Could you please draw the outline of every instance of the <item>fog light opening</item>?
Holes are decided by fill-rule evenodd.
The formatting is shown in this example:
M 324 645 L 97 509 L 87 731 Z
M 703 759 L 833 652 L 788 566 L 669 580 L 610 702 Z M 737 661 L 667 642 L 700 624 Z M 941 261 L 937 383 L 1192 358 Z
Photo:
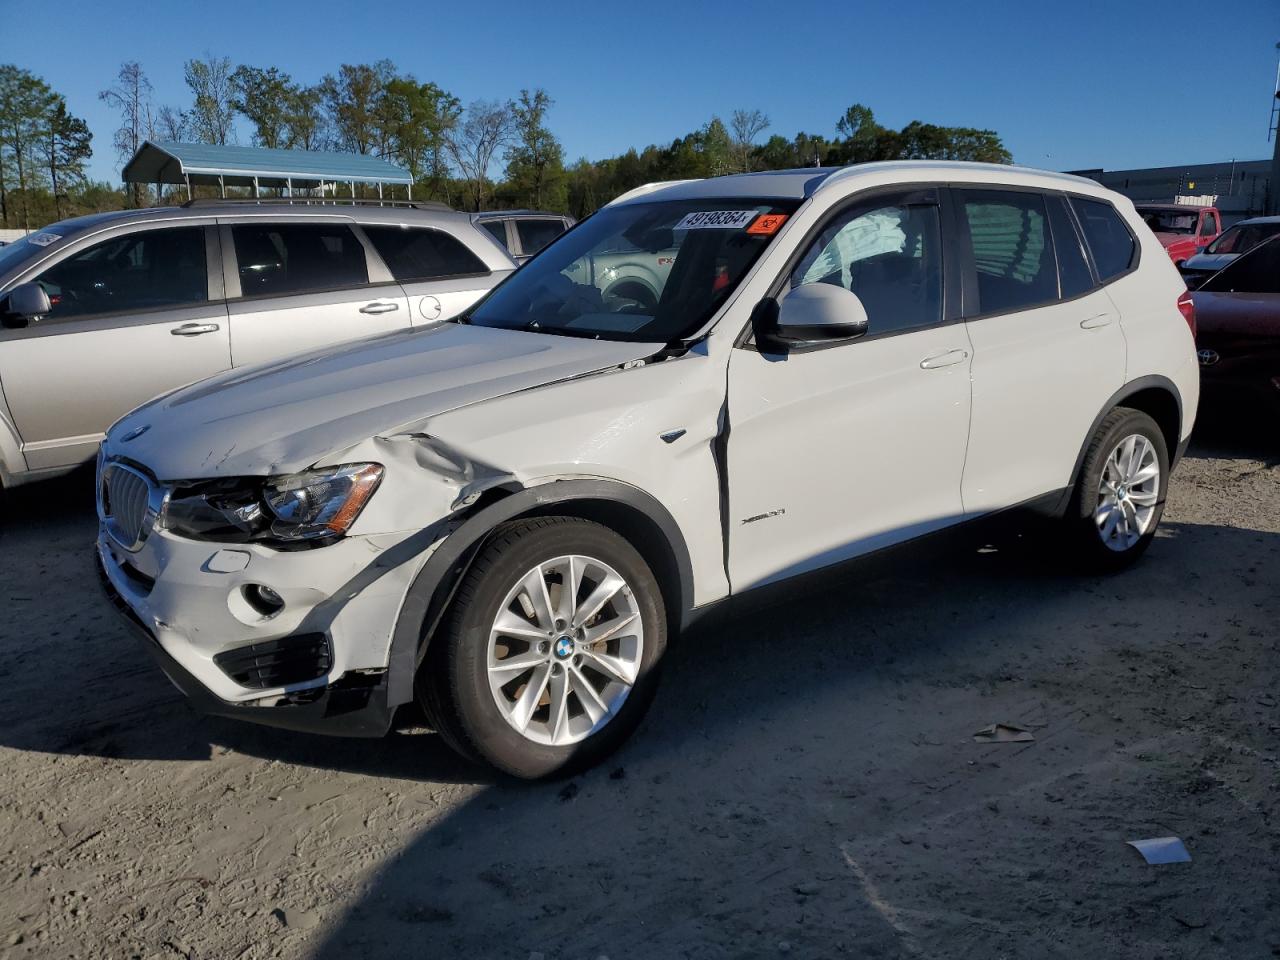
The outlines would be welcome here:
M 248 584 L 242 588 L 242 596 L 252 610 L 264 619 L 268 619 L 275 616 L 284 609 L 285 603 L 279 594 L 270 587 L 260 584 Z

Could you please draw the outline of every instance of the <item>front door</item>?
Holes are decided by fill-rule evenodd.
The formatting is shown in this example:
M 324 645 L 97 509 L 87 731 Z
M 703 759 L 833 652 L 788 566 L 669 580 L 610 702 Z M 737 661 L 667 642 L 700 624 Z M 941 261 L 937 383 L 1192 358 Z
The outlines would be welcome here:
M 406 329 L 412 326 L 404 293 L 389 277 L 372 279 L 365 248 L 347 221 L 250 219 L 223 225 L 223 246 L 234 251 L 234 258 L 228 257 L 227 279 L 232 361 L 238 367 L 267 362 L 317 348 Z
M 728 528 L 730 580 L 735 592 L 887 546 L 956 522 L 963 514 L 960 489 L 970 409 L 970 346 L 962 323 L 946 323 L 940 213 L 935 190 L 858 202 L 819 230 L 785 284 L 782 295 L 805 283 L 835 283 L 854 291 L 864 303 L 869 319 L 868 333 L 859 339 L 770 353 L 748 345 L 732 354 L 728 378 Z
M 92 458 L 108 426 L 130 410 L 159 394 L 225 370 L 230 364 L 226 305 L 222 298 L 214 228 L 184 226 L 128 231 L 75 249 L 33 278 L 50 294 L 51 314 L 20 329 L 0 328 L 0 385 L 20 436 L 29 470 L 71 466 Z M 210 263 L 215 275 L 215 296 L 210 296 Z

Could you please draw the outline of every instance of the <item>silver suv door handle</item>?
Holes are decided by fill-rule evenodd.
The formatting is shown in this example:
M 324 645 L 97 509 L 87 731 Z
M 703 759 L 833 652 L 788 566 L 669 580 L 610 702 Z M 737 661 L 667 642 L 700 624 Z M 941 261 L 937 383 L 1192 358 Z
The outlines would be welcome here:
M 1115 320 L 1114 315 L 1108 313 L 1104 313 L 1084 319 L 1080 323 L 1080 327 L 1087 330 L 1105 327 L 1111 324 Z
M 399 304 L 394 302 L 375 301 L 364 306 L 359 310 L 363 314 L 381 314 L 399 310 Z
M 175 336 L 191 337 L 216 332 L 220 329 L 220 325 L 216 323 L 188 323 L 171 329 L 170 333 Z
M 935 369 L 950 366 L 963 362 L 970 355 L 964 350 L 957 349 L 926 358 L 920 362 L 920 368 L 925 369 Z

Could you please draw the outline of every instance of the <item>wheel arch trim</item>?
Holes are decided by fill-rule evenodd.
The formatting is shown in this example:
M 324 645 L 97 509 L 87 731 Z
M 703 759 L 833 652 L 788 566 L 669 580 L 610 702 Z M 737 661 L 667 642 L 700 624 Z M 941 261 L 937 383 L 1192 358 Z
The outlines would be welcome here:
M 622 510 L 647 521 L 669 553 L 675 582 L 663 571 L 654 571 L 667 588 L 676 588 L 677 596 L 666 596 L 670 624 L 683 624 L 690 618 L 693 589 L 692 564 L 683 534 L 671 514 L 656 498 L 640 489 L 620 481 L 601 479 L 571 479 L 552 481 L 519 490 L 477 509 L 441 541 L 408 588 L 392 635 L 388 660 L 388 695 L 391 708 L 412 700 L 414 678 L 429 642 L 474 556 L 500 525 L 529 515 L 547 515 L 559 507 L 582 509 L 584 505 L 595 505 L 594 511 Z
M 1093 420 L 1081 443 L 1070 477 L 1070 482 L 1059 505 L 1059 513 L 1065 513 L 1069 506 L 1071 497 L 1075 491 L 1089 446 L 1101 423 L 1114 408 L 1124 405 L 1124 401 L 1147 390 L 1161 390 L 1169 394 L 1176 404 L 1178 421 L 1174 433 L 1173 442 L 1169 447 L 1170 470 L 1174 466 L 1181 447 L 1181 432 L 1184 419 L 1184 407 L 1181 394 L 1174 382 L 1163 375 L 1153 374 L 1140 377 L 1128 382 L 1111 396 L 1102 407 Z

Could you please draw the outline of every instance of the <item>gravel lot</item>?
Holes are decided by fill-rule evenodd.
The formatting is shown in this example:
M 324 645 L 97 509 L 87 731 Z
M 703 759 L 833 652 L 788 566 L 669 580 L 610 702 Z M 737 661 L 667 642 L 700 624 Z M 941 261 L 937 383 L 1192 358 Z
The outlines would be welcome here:
M 656 706 L 636 739 L 609 764 L 573 781 L 531 786 L 500 783 L 457 760 L 428 731 L 410 730 L 376 742 L 318 739 L 195 716 L 96 592 L 90 547 L 94 529 L 85 474 L 11 493 L 0 529 L 0 957 L 388 957 L 567 958 L 694 957 L 1252 958 L 1280 955 L 1280 594 L 1280 436 L 1251 446 L 1211 423 L 1175 476 L 1161 537 L 1138 568 L 1110 579 L 1080 578 L 1041 558 L 1034 539 L 1011 527 L 988 545 L 973 538 L 945 557 L 923 555 L 775 594 L 715 617 L 674 649 Z M 1179 835 L 1194 862 L 1147 867 L 1126 839 Z M 997 720 L 1033 728 L 1034 743 L 978 745 L 970 734 Z

